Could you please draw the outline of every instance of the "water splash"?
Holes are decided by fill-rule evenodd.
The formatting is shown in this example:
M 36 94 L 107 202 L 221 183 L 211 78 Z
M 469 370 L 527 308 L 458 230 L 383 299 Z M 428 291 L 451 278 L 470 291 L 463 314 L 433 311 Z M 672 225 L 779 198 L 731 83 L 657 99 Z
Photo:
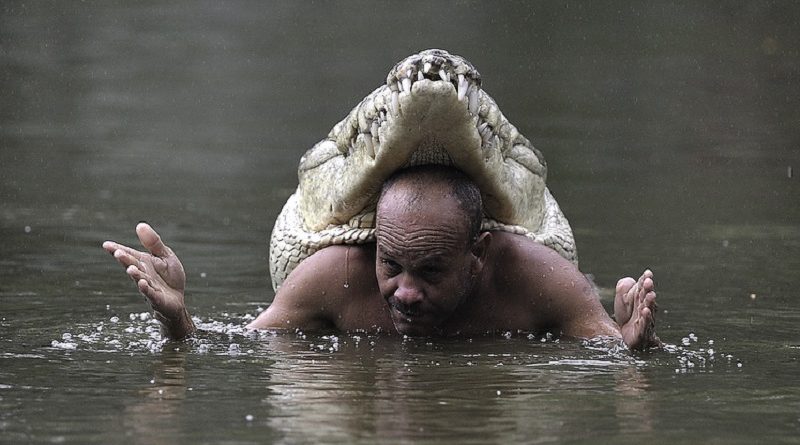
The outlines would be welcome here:
M 130 313 L 124 321 L 117 315 L 111 317 L 107 320 L 84 324 L 80 323 L 76 325 L 69 331 L 63 332 L 60 339 L 55 339 L 50 342 L 50 347 L 69 351 L 76 350 L 89 350 L 101 352 L 117 352 L 121 351 L 140 352 L 155 352 L 160 350 L 166 341 L 162 337 L 159 323 L 147 312 Z
M 715 366 L 724 365 L 726 368 L 734 366 L 737 368 L 742 368 L 743 364 L 741 360 L 736 358 L 731 354 L 721 353 L 716 348 L 716 341 L 713 339 L 709 339 L 704 342 L 693 332 L 689 332 L 686 336 L 682 338 L 679 345 L 673 344 L 664 344 L 663 349 L 668 353 L 677 359 L 674 370 L 676 374 L 682 374 L 696 372 L 712 372 Z

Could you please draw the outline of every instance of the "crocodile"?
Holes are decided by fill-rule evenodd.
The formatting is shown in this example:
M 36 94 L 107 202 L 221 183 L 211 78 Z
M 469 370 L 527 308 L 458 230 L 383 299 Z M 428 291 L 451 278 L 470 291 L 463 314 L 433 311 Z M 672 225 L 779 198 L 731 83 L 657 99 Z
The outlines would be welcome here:
M 351 245 L 375 242 L 375 205 L 383 182 L 398 169 L 421 164 L 441 164 L 461 169 L 479 186 L 484 204 L 483 230 L 501 230 L 523 235 L 549 247 L 577 265 L 577 251 L 570 225 L 546 185 L 547 168 L 543 155 L 504 116 L 496 103 L 482 88 L 481 76 L 471 63 L 462 57 L 437 49 L 429 49 L 403 59 L 392 68 L 383 84 L 369 94 L 319 142 L 302 155 L 298 169 L 299 186 L 288 199 L 276 220 L 270 239 L 270 270 L 273 287 L 276 291 L 295 266 L 318 250 L 331 245 Z

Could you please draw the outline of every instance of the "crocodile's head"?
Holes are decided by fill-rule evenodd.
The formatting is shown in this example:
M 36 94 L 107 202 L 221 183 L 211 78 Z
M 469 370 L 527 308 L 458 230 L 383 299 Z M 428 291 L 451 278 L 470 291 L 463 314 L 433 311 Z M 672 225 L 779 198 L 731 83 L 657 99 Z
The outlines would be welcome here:
M 411 56 L 398 63 L 390 72 L 385 83 L 363 99 L 346 118 L 337 124 L 326 138 L 306 153 L 300 164 L 300 204 L 306 226 L 313 230 L 343 223 L 372 204 L 381 185 L 393 172 L 405 166 L 433 163 L 453 165 L 468 174 L 482 190 L 487 216 L 507 224 L 516 224 L 536 229 L 541 221 L 546 166 L 541 153 L 507 121 L 492 98 L 482 90 L 480 74 L 467 60 L 433 48 Z

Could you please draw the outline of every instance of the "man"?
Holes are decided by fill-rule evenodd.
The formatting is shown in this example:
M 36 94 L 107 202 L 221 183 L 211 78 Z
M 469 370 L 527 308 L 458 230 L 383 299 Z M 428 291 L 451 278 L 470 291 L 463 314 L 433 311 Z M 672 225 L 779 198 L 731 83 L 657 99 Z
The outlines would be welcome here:
M 504 232 L 481 232 L 482 204 L 478 187 L 461 171 L 441 166 L 422 166 L 399 171 L 385 183 L 376 208 L 376 243 L 360 246 L 333 246 L 322 249 L 299 264 L 276 293 L 273 303 L 247 327 L 257 329 L 337 330 L 347 332 L 397 333 L 412 336 L 443 336 L 478 335 L 499 331 L 517 330 L 584 338 L 608 337 L 620 339 L 631 349 L 643 349 L 660 344 L 655 334 L 655 294 L 652 273 L 646 270 L 637 282 L 630 277 L 618 281 L 615 299 L 616 324 L 605 312 L 591 283 L 568 261 L 550 249 L 522 236 Z M 184 303 L 185 274 L 178 258 L 146 223 L 138 225 L 136 231 L 148 254 L 107 240 L 102 246 L 122 264 L 152 307 L 170 339 L 182 339 L 195 330 Z

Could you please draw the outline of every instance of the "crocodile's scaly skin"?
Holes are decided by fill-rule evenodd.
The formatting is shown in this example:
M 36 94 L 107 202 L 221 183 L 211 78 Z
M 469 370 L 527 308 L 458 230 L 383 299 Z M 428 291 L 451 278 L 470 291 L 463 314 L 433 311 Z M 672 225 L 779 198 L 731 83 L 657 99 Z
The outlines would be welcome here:
M 467 60 L 440 50 L 427 50 L 404 59 L 391 70 L 385 83 L 364 98 L 329 134 L 302 157 L 298 171 L 299 187 L 288 200 L 276 221 L 270 244 L 270 269 L 273 285 L 276 290 L 298 263 L 323 247 L 339 244 L 360 244 L 374 241 L 374 218 L 375 202 L 382 183 L 394 172 L 406 166 L 432 163 L 455 166 L 471 177 L 481 189 L 485 214 L 483 229 L 509 231 L 527 236 L 554 249 L 567 259 L 577 263 L 577 254 L 570 226 L 546 186 L 546 165 L 542 154 L 505 118 L 492 98 L 481 89 L 481 76 Z

